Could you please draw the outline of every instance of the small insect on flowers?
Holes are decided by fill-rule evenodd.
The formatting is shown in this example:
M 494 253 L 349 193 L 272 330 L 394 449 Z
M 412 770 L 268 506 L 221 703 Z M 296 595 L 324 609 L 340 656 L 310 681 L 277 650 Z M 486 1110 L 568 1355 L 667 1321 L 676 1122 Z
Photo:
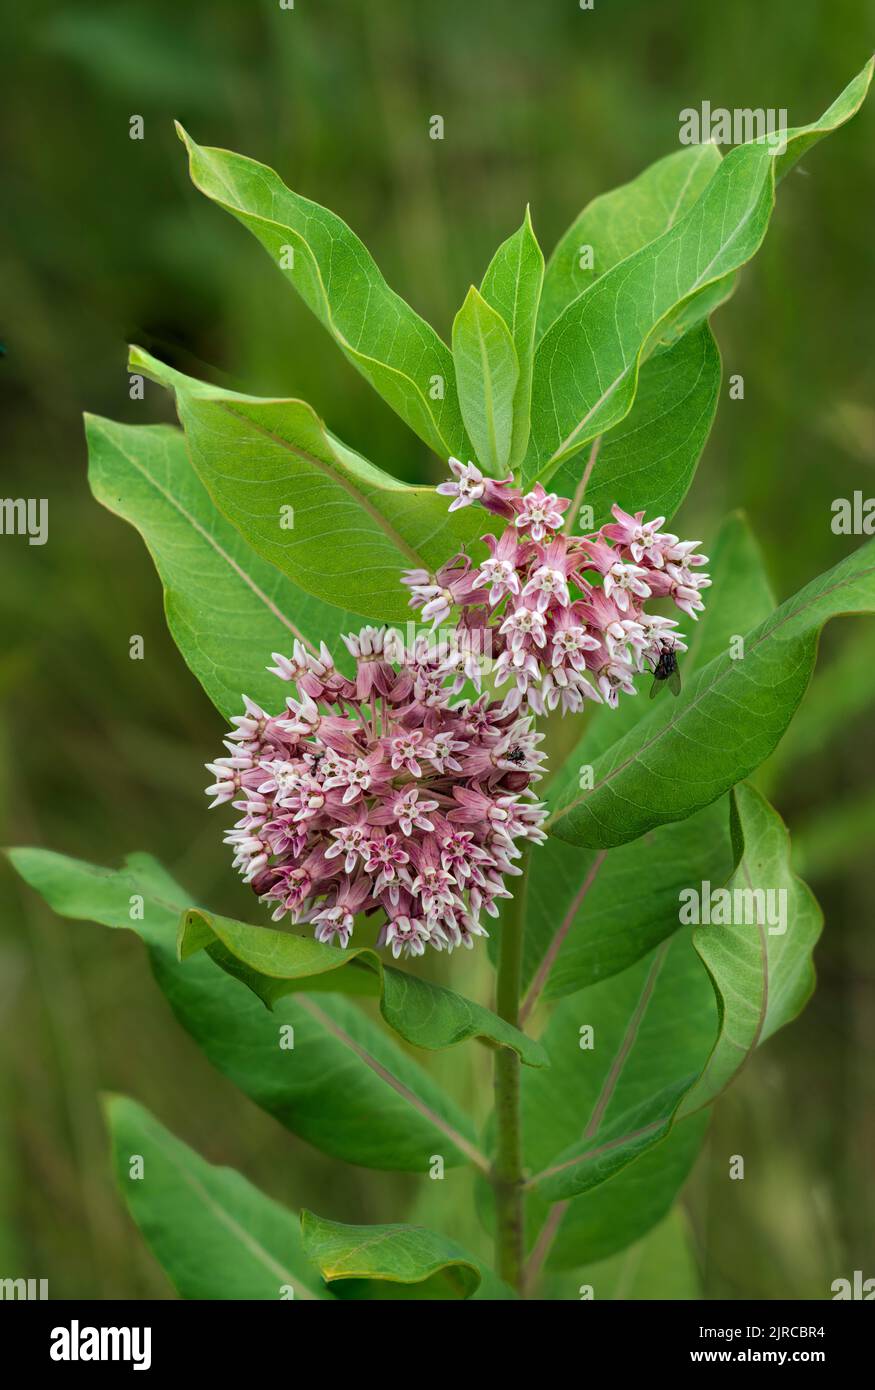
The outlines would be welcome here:
M 662 683 L 666 683 L 674 696 L 679 695 L 681 688 L 681 679 L 679 670 L 675 645 L 668 640 L 664 639 L 660 642 L 658 656 L 653 667 L 653 674 L 654 678 L 650 693 L 650 699 L 654 698 L 661 687 Z

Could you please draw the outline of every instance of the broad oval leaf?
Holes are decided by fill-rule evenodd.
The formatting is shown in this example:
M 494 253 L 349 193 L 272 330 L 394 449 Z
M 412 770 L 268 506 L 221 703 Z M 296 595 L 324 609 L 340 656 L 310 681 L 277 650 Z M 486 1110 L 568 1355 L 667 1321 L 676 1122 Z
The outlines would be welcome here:
M 288 189 L 273 170 L 255 161 L 222 149 L 199 147 L 177 123 L 178 132 L 188 151 L 191 178 L 198 189 L 254 233 L 286 278 L 335 339 L 345 355 L 396 412 L 442 458 L 467 456 L 468 445 L 459 410 L 452 354 L 430 325 L 389 287 L 364 244 L 336 214 Z
M 124 1096 L 108 1096 L 104 1102 L 117 1183 L 132 1216 L 159 1263 L 183 1299 L 234 1300 L 315 1300 L 332 1298 L 317 1269 L 305 1252 L 297 1217 L 249 1183 L 241 1174 L 227 1167 L 215 1167 L 174 1136 L 143 1107 Z M 131 1160 L 135 1154 L 142 1160 L 142 1170 L 132 1177 Z
M 565 462 L 556 472 L 550 487 L 573 500 L 571 515 L 577 519 L 582 504 L 592 507 L 593 515 L 580 524 L 586 532 L 612 520 L 611 509 L 615 502 L 631 513 L 644 509 L 649 519 L 658 514 L 670 519 L 678 509 L 691 484 L 717 410 L 722 372 L 719 350 L 709 326 L 702 325 L 682 337 L 679 342 L 654 354 L 642 365 L 634 404 L 620 424 L 593 441 L 588 453 Z
M 710 1118 L 709 1110 L 701 1110 L 698 1114 L 673 1125 L 668 1135 L 600 1185 L 556 1204 L 543 1199 L 536 1188 L 526 1191 L 526 1230 L 528 1253 L 526 1284 L 530 1294 L 537 1297 L 544 1271 L 573 1269 L 584 1262 L 603 1261 L 639 1241 L 667 1215 L 687 1179 L 701 1149 Z M 570 1133 L 563 1127 L 575 1098 L 567 1096 L 557 1109 L 558 1125 L 532 1129 L 524 1107 L 524 1134 L 527 1168 L 536 1171 L 547 1164 Z M 494 1207 L 491 1190 L 483 1178 L 477 1178 L 478 1207 L 488 1230 L 494 1231 Z M 523 1077 L 524 1106 L 529 1080 Z
M 670 229 L 695 204 L 722 160 L 718 145 L 709 143 L 683 148 L 655 162 L 632 181 L 592 199 L 565 232 L 547 262 L 538 320 L 539 338 L 569 304 L 611 268 Z
M 431 488 L 401 483 L 340 443 L 304 401 L 260 398 L 235 393 L 184 376 L 134 347 L 130 357 L 131 368 L 139 369 L 175 393 L 178 415 L 184 428 L 193 465 L 215 504 L 257 553 L 309 593 L 377 621 L 401 621 L 409 615 L 406 592 L 400 582 L 401 572 L 411 568 L 435 569 L 487 528 L 475 508 L 448 513 L 446 501 Z
M 776 179 L 817 140 L 843 124 L 860 108 L 871 80 L 872 60 L 816 123 L 785 132 L 785 149 L 761 141 L 736 147 L 724 158 L 694 205 L 669 230 L 612 268 L 566 307 L 543 336 L 536 353 L 533 380 L 531 441 L 523 472 L 528 481 L 549 479 L 563 460 L 572 457 L 592 439 L 619 423 L 634 402 L 640 361 L 665 332 L 681 331 L 710 311 L 726 290 L 721 283 L 755 254 L 765 235 L 774 204 Z M 704 293 L 704 297 L 689 314 L 689 305 Z
M 662 827 L 628 845 L 601 851 L 583 851 L 552 836 L 531 857 L 527 895 L 527 919 L 523 960 L 524 1017 L 538 998 L 557 999 L 621 972 L 678 929 L 678 892 L 690 883 L 706 879 L 717 885 L 727 884 L 735 866 L 729 829 L 729 807 L 723 798 L 684 822 Z
M 606 1260 L 644 1238 L 668 1213 L 689 1176 L 701 1150 L 711 1114 L 704 1110 L 695 1116 L 676 1122 L 666 1137 L 601 1185 L 552 1208 L 545 1204 L 531 1201 L 532 1216 L 538 1210 L 544 1223 L 551 1222 L 546 1234 L 550 1240 L 545 1264 L 546 1270 L 568 1270 L 585 1262 Z M 535 1227 L 533 1241 L 545 1227 Z
M 791 873 L 788 836 L 776 812 L 752 788 L 740 786 L 733 794 L 733 832 L 738 844 L 739 866 L 731 885 L 713 898 L 710 924 L 690 928 L 689 898 L 678 894 L 679 932 L 631 970 L 562 1001 L 551 1020 L 544 1038 L 552 1066 L 541 1076 L 526 1075 L 524 1092 L 539 1150 L 532 1155 L 538 1170 L 531 1183 L 536 1195 L 555 1203 L 596 1188 L 665 1137 L 679 1119 L 685 1123 L 723 1091 L 756 1046 L 798 1014 L 813 988 L 811 953 L 820 929 L 820 913 L 808 889 Z M 574 1125 L 579 1132 L 559 1155 L 544 1160 L 549 1138 L 567 1140 Z M 706 881 L 688 884 L 698 904 L 712 901 L 712 885 Z M 561 1110 L 557 1102 L 560 1089 L 576 1103 Z M 720 921 L 716 906 L 723 898 L 728 915 Z M 714 999 L 705 1000 L 709 976 Z
M 829 619 L 840 614 L 871 613 L 875 607 L 875 542 L 869 542 L 786 602 L 744 637 L 743 656 L 737 659 L 726 648 L 685 681 L 684 689 L 671 707 L 655 708 L 593 760 L 594 784 L 590 791 L 562 787 L 547 825 L 559 838 L 594 849 L 625 843 L 664 823 L 685 819 L 748 776 L 775 748 L 803 695 L 815 664 L 819 631 Z
M 812 953 L 822 928 L 822 913 L 809 887 L 791 871 L 790 837 L 779 815 L 753 787 L 742 783 L 733 792 L 735 831 L 742 847 L 739 864 L 727 891 L 731 895 L 733 921 L 719 925 L 697 925 L 692 941 L 711 977 L 718 1000 L 720 1024 L 718 1038 L 702 1075 L 683 1101 L 682 1115 L 711 1103 L 731 1083 L 757 1046 L 800 1013 L 814 989 L 815 980 Z
M 246 984 L 269 1007 L 289 993 L 312 988 L 311 982 L 333 991 L 378 994 L 383 1019 L 408 1042 L 428 1050 L 442 1049 L 476 1037 L 490 1044 L 512 1048 L 528 1066 L 546 1066 L 547 1058 L 541 1045 L 483 1006 L 451 990 L 384 963 L 378 952 L 366 947 L 342 949 L 271 927 L 246 924 L 191 908 L 180 918 L 179 953 L 182 960 L 204 948 L 220 967 Z
M 266 707 L 277 703 L 278 681 L 266 671 L 273 651 L 288 651 L 296 638 L 315 651 L 322 640 L 334 648 L 338 634 L 355 625 L 353 616 L 310 595 L 259 556 L 217 510 L 190 463 L 182 432 L 167 426 L 129 426 L 86 415 L 90 486 L 97 501 L 138 529 L 152 557 L 163 586 L 168 627 L 182 655 L 216 707 L 227 718 L 240 712 L 242 692 Z
M 204 955 L 181 965 L 176 954 L 178 920 L 191 899 L 149 855 L 131 855 L 122 869 L 112 871 L 33 847 L 7 851 L 15 869 L 60 915 L 135 930 L 147 945 L 153 972 L 176 1017 L 218 1070 L 287 1128 L 328 1154 L 366 1167 L 424 1173 L 436 1148 L 450 1167 L 468 1160 L 482 1169 L 489 1165 L 475 1145 L 472 1122 L 419 1065 L 351 1000 L 338 995 L 282 999 L 273 1013 Z M 282 1047 L 283 1030 L 293 1029 L 294 1048 Z
M 464 421 L 478 461 L 486 473 L 494 477 L 505 477 L 508 469 L 514 425 L 514 400 L 520 376 L 520 368 L 511 332 L 500 315 L 472 285 L 453 323 L 452 341 L 460 404 Z
M 305 1209 L 301 1217 L 304 1248 L 329 1285 L 353 1285 L 336 1290 L 341 1297 L 376 1299 L 461 1300 L 470 1298 L 480 1287 L 482 1275 L 480 1263 L 453 1241 L 423 1227 L 399 1224 L 373 1225 L 351 1225 L 324 1219 Z
M 668 1135 L 680 1102 L 704 1068 L 717 1031 L 717 1010 L 709 980 L 692 946 L 690 930 L 681 930 L 627 970 L 561 1001 L 553 1013 L 543 1039 L 551 1061 L 541 1084 L 525 1080 L 526 1127 L 539 1137 L 529 1161 L 536 1170 L 529 1183 L 537 1195 L 550 1203 L 566 1200 L 600 1186 Z

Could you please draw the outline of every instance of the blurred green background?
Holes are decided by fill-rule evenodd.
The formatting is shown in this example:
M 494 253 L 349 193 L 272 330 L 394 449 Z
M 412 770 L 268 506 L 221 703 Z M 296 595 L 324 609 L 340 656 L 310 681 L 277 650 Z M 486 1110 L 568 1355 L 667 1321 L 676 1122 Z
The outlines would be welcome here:
M 144 403 L 129 400 L 124 344 L 134 340 L 185 370 L 248 390 L 306 397 L 338 433 L 390 471 L 432 478 L 435 463 L 344 360 L 247 234 L 192 190 L 171 122 L 177 116 L 199 141 L 245 152 L 277 168 L 291 186 L 342 214 L 372 249 L 389 281 L 446 336 L 456 307 L 529 202 L 546 252 L 584 203 L 677 146 L 679 110 L 688 105 L 788 107 L 791 125 L 815 118 L 866 61 L 875 31 L 875 6 L 862 0 L 784 0 L 726 5 L 608 0 L 583 13 L 575 0 L 472 4 L 470 0 L 299 0 L 290 12 L 273 0 L 79 2 L 8 5 L 2 54 L 4 227 L 0 233 L 5 353 L 1 360 L 3 493 L 49 498 L 49 544 L 0 538 L 1 842 L 36 843 L 108 864 L 135 847 L 151 850 L 202 900 L 252 911 L 230 870 L 217 816 L 205 815 L 203 761 L 217 752 L 222 726 L 165 633 L 159 584 L 138 535 L 92 502 L 85 480 L 82 409 L 133 422 L 170 418 L 163 392 L 148 384 Z M 760 779 L 792 828 L 799 861 L 826 910 L 817 996 L 799 1021 L 767 1046 L 717 1108 L 710 1138 L 685 1195 L 707 1297 L 824 1297 L 838 1275 L 873 1274 L 873 897 L 875 634 L 869 623 L 834 623 L 796 727 Z M 233 1164 L 277 1198 L 351 1221 L 401 1219 L 421 1195 L 422 1181 L 345 1168 L 292 1138 L 214 1073 L 171 1018 L 133 936 L 56 920 L 0 866 L 0 1274 L 48 1277 L 52 1297 L 168 1297 L 172 1292 L 114 1195 L 96 1096 L 101 1089 L 129 1092 L 211 1160 Z M 871 101 L 860 117 L 809 155 L 783 186 L 767 242 L 715 324 L 726 371 L 719 416 L 684 514 L 682 532 L 710 539 L 725 510 L 747 509 L 781 598 L 860 543 L 830 532 L 831 499 L 875 491 L 872 359 L 874 111 Z M 424 1193 L 434 1221 L 484 1249 L 464 1214 L 462 1174 Z M 484 1061 L 468 1084 L 486 1114 L 490 1082 Z M 746 1155 L 746 1181 L 727 1181 L 729 1154 Z M 744 401 L 729 401 L 726 376 L 744 374 Z M 143 635 L 147 660 L 129 661 L 129 637 Z M 445 117 L 445 140 L 428 139 L 430 115 Z M 145 140 L 128 139 L 132 114 L 144 116 Z

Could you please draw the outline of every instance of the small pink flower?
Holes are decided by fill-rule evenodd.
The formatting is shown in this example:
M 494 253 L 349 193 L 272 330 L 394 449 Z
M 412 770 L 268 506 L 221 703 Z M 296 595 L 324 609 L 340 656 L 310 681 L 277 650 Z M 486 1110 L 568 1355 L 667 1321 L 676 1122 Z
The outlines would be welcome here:
M 509 518 L 514 514 L 510 497 L 513 479 L 495 480 L 488 478 L 470 461 L 466 464 L 455 458 L 449 458 L 449 467 L 455 481 L 447 481 L 437 485 L 436 492 L 441 495 L 454 497 L 449 510 L 454 511 L 476 501 L 493 513 Z
M 449 466 L 455 480 L 441 483 L 435 488 L 438 494 L 455 498 L 449 508 L 451 512 L 481 499 L 485 490 L 485 480 L 481 471 L 471 462 L 464 464 L 456 458 L 449 458 Z
M 517 515 L 514 522 L 518 529 L 527 531 L 534 542 L 542 542 L 549 532 L 561 530 L 564 523 L 564 512 L 570 504 L 570 499 L 558 498 L 556 494 L 546 492 L 541 483 L 536 483 L 533 489 L 516 502 Z
M 511 650 L 515 652 L 525 649 L 530 642 L 542 647 L 546 645 L 546 620 L 543 612 L 537 609 L 521 605 L 508 614 L 498 631 L 503 635 L 509 635 Z
M 629 614 L 635 599 L 645 599 L 651 596 L 651 589 L 646 581 L 648 571 L 640 566 L 615 562 L 604 576 L 604 590 L 606 595 L 613 598 L 621 612 Z
M 490 558 L 482 563 L 476 577 L 481 588 L 488 589 L 488 601 L 493 608 L 507 595 L 519 595 L 521 590 L 519 571 L 526 553 L 525 547 L 521 545 L 513 528 L 507 528 L 498 539 L 488 532 L 482 539 L 490 551 Z
M 426 946 L 432 939 L 433 929 L 421 918 L 399 915 L 388 922 L 382 931 L 379 944 L 389 946 L 395 959 L 401 956 L 420 956 L 424 954 Z
M 665 522 L 665 517 L 658 517 L 647 523 L 643 522 L 644 514 L 643 510 L 631 515 L 615 504 L 611 509 L 616 521 L 601 528 L 603 535 L 629 550 L 633 562 L 638 563 L 646 556 L 655 567 L 662 567 L 663 557 L 660 541 L 677 540 L 675 537 L 659 536 L 659 527 Z

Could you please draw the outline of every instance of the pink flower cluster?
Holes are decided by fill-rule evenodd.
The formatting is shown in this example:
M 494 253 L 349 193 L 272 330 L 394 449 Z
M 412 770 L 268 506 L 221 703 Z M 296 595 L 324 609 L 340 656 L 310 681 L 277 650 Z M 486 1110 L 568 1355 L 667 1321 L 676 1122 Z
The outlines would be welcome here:
M 498 915 L 496 899 L 512 897 L 503 880 L 517 873 L 522 841 L 542 842 L 545 811 L 532 790 L 543 757 L 531 722 L 485 696 L 451 706 L 450 700 L 465 678 L 462 655 L 447 655 L 421 636 L 408 648 L 397 631 L 368 627 L 344 639 L 357 668 L 352 679 L 338 672 L 324 643 L 317 657 L 296 641 L 291 659 L 274 653 L 273 673 L 297 686 L 281 713 L 270 715 L 248 698 L 225 745 L 228 753 L 207 766 L 216 780 L 207 790 L 214 806 L 228 801 L 243 814 L 225 840 L 235 849 L 234 865 L 263 901 L 275 904 L 273 919 L 312 923 L 318 940 L 348 946 L 356 914 L 382 911 L 385 917 L 377 943 L 391 948 L 393 955 L 423 955 L 426 945 L 450 951 L 486 933 L 480 914 Z
M 524 495 L 509 480 L 497 481 L 485 477 L 475 465 L 450 459 L 452 478 L 436 490 L 453 498 L 450 511 L 476 502 L 509 522 L 501 536 L 483 536 L 490 555 L 478 564 L 458 554 L 433 575 L 421 569 L 406 573 L 403 582 L 412 589 L 410 604 L 436 627 L 456 612 L 457 631 L 471 654 L 463 670 L 480 690 L 481 652 L 496 657 L 492 676 L 496 687 L 511 682 L 501 708 L 506 715 L 526 704 L 534 713 L 580 711 L 586 698 L 616 706 L 620 691 L 635 695 L 634 676 L 648 667 L 654 670 L 663 652 L 686 649 L 674 619 L 645 611 L 647 600 L 667 597 L 693 620 L 703 607 L 700 591 L 712 582 L 701 569 L 708 557 L 696 553 L 699 544 L 659 530 L 665 517 L 645 522 L 643 511 L 631 515 L 614 505 L 614 521 L 583 537 L 565 533 L 565 514 L 571 501 L 546 492 L 540 482 Z

